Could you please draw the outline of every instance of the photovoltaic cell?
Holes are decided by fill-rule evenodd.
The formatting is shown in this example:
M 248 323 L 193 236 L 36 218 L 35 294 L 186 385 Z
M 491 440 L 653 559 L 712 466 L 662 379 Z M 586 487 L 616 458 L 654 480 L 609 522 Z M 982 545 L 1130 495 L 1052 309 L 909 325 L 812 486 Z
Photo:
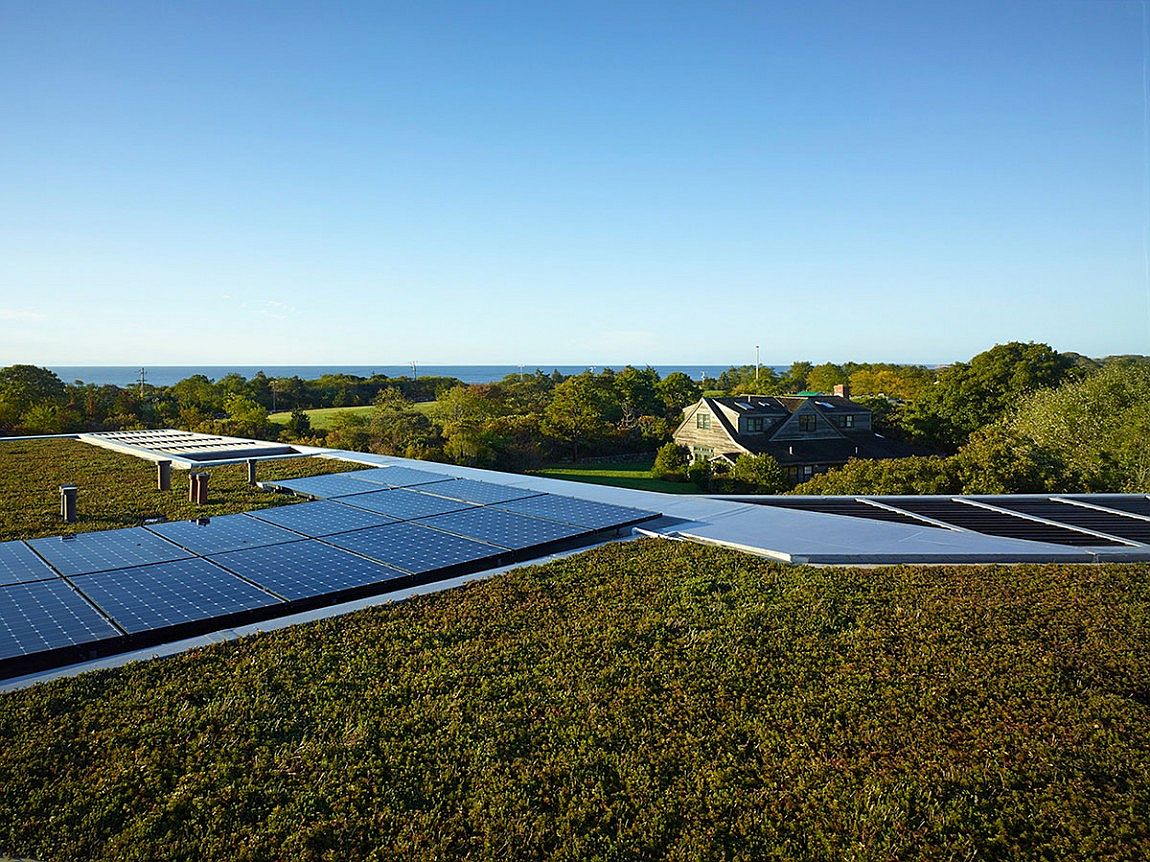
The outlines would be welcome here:
M 456 477 L 439 473 L 429 472 L 402 466 L 387 466 L 364 471 L 360 471 L 353 474 L 358 478 L 391 487 L 405 487 L 416 486 L 452 480 Z
M 409 520 L 443 514 L 469 508 L 474 504 L 437 496 L 415 490 L 399 489 L 391 489 L 347 499 L 343 504 L 353 506 L 388 515 L 399 520 Z
M 56 573 L 26 545 L 21 541 L 0 542 L 0 584 L 12 584 L 56 578 Z
M 595 530 L 619 527 L 658 517 L 658 513 L 649 511 L 558 495 L 547 494 L 499 504 L 497 508 L 535 517 L 558 521 Z
M 188 558 L 191 554 L 143 528 L 135 527 L 101 532 L 80 533 L 73 536 L 53 537 L 28 540 L 27 544 L 31 546 L 61 574 L 69 576 Z
M 278 544 L 302 540 L 300 536 L 282 528 L 242 514 L 235 514 L 190 521 L 176 521 L 150 525 L 147 529 L 197 554 L 204 555 Z
M 363 510 L 371 507 L 356 508 L 333 501 L 323 500 L 279 507 L 247 513 L 253 517 L 294 531 L 315 538 L 391 523 L 395 519 L 370 511 Z M 357 495 L 356 500 L 372 497 L 375 494 Z
M 88 643 L 120 636 L 119 632 L 63 579 L 0 586 L 0 659 L 7 659 L 49 650 Z
M 215 562 L 289 600 L 298 600 L 380 583 L 406 576 L 403 572 L 316 541 L 306 541 L 284 545 L 239 551 L 212 557 Z
M 553 521 L 547 521 L 489 507 L 466 510 L 421 520 L 420 524 L 510 549 L 518 550 L 586 535 L 589 531 L 585 528 Z
M 494 557 L 504 553 L 503 549 L 440 532 L 408 522 L 402 522 L 381 527 L 333 536 L 324 541 L 414 574 L 428 573 L 435 570 Z
M 275 487 L 288 490 L 300 495 L 324 499 L 366 493 L 379 490 L 379 484 L 354 478 L 353 474 L 333 474 L 286 480 L 265 483 Z
M 76 586 L 123 629 L 131 633 L 150 631 L 180 624 L 206 620 L 280 603 L 278 599 L 203 559 L 197 558 L 86 575 L 75 580 Z
M 452 481 L 421 488 L 422 492 L 482 505 L 494 504 L 538 495 L 540 492 L 467 479 L 457 479 Z

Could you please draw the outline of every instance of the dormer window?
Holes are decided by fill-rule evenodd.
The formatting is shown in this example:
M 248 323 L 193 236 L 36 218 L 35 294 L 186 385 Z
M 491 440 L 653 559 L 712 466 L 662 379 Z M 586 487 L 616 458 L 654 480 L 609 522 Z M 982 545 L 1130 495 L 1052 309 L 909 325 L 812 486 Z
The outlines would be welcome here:
M 710 424 L 711 416 L 707 413 L 700 412 L 696 414 L 696 428 L 705 430 L 710 429 L 711 425 Z
M 813 432 L 816 427 L 816 416 L 812 414 L 803 414 L 799 416 L 799 427 L 801 431 L 808 432 Z
M 764 427 L 764 420 L 762 417 L 746 418 L 746 431 L 750 433 L 758 432 L 762 432 Z
M 847 414 L 843 416 L 843 428 L 853 428 L 855 424 L 855 416 L 852 414 Z

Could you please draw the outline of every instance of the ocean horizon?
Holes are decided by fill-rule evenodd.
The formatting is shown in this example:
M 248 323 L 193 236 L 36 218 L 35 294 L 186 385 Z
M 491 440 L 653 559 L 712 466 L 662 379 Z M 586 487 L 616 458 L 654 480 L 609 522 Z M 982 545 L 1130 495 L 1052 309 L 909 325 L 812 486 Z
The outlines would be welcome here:
M 306 380 L 315 379 L 326 374 L 347 374 L 367 378 L 379 373 L 389 377 L 412 376 L 412 367 L 408 365 L 307 365 L 279 366 L 273 365 L 201 366 L 143 366 L 146 383 L 155 386 L 170 386 L 190 376 L 201 374 L 214 381 L 231 374 L 239 374 L 249 379 L 261 371 L 269 377 L 299 377 Z M 415 375 L 454 377 L 468 384 L 495 382 L 510 374 L 558 371 L 566 376 L 590 370 L 601 371 L 608 367 L 620 371 L 625 365 L 417 365 Z M 81 381 L 85 384 L 131 386 L 139 383 L 140 366 L 47 366 L 66 383 Z M 674 372 L 683 372 L 695 380 L 716 378 L 732 365 L 651 365 L 663 377 Z M 762 365 L 778 372 L 785 371 L 790 365 Z

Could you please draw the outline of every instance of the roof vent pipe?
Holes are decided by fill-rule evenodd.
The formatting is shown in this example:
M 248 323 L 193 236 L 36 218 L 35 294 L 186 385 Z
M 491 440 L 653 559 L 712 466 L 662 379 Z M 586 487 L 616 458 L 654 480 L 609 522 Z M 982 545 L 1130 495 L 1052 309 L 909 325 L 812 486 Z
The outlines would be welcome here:
M 60 514 L 63 521 L 67 523 L 75 523 L 77 514 L 77 504 L 78 488 L 74 485 L 59 485 L 60 503 Z

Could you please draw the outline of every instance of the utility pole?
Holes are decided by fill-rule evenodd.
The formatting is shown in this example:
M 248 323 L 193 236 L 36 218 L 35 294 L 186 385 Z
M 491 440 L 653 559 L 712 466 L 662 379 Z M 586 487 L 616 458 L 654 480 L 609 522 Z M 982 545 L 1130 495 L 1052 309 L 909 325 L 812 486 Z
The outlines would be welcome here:
M 755 377 L 756 387 L 757 387 L 759 383 L 760 367 L 760 362 L 759 345 L 755 344 L 755 351 L 756 355 L 755 359 L 756 371 Z
M 139 371 L 138 381 L 139 389 L 139 396 L 142 402 L 144 398 L 146 375 L 145 369 L 141 368 Z
M 415 361 L 411 361 L 410 363 L 413 373 L 413 379 L 417 379 L 417 367 Z

